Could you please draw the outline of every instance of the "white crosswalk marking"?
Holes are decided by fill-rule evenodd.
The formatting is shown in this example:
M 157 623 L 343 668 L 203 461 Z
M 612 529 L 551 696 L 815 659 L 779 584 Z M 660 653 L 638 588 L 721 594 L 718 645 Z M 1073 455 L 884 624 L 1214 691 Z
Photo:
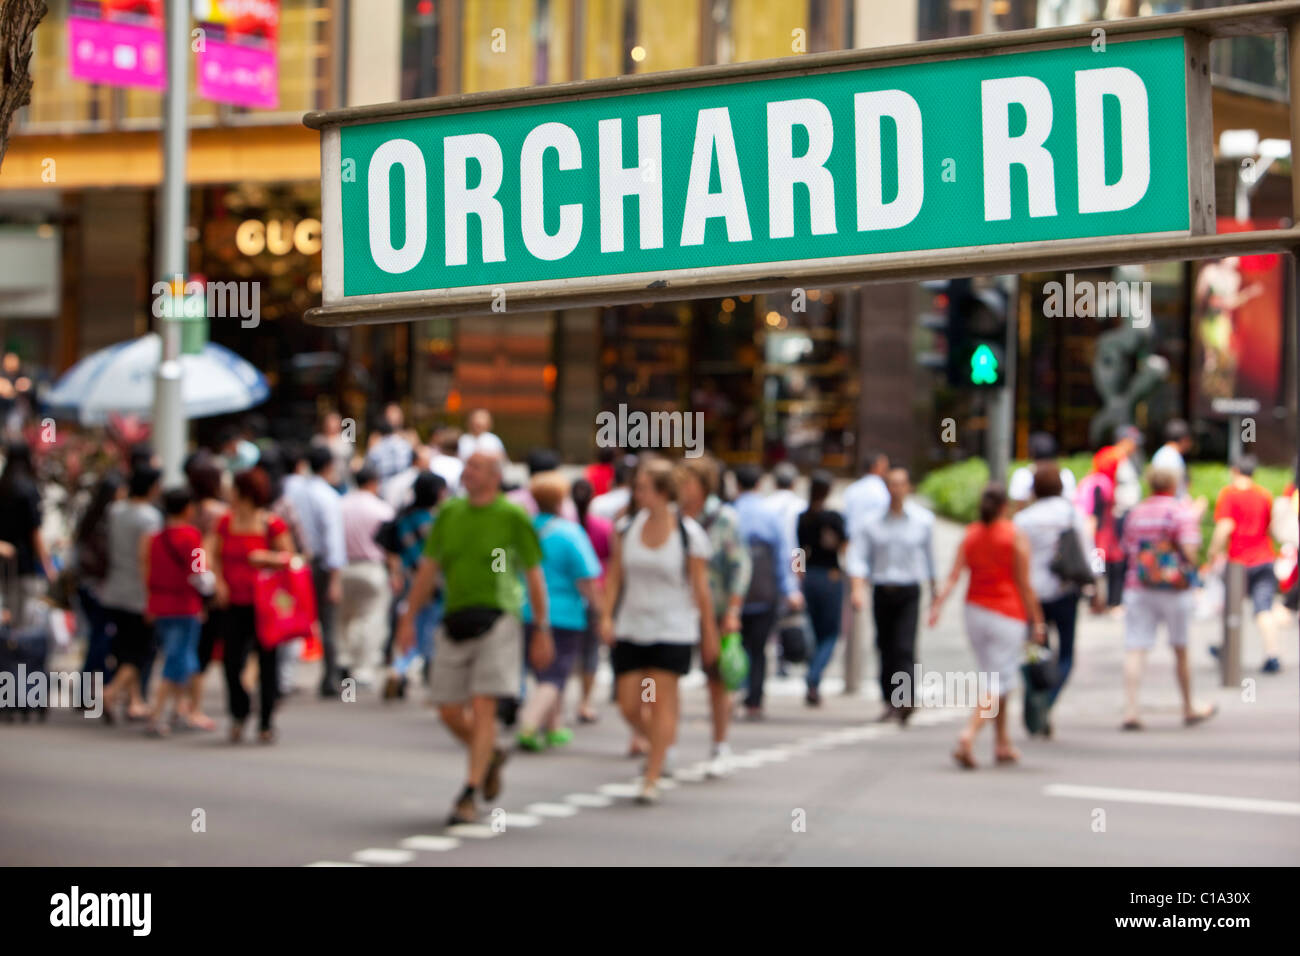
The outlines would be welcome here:
M 578 807 L 570 804 L 541 802 L 528 805 L 525 809 L 527 813 L 542 817 L 562 818 L 576 816 L 579 811 Z
M 614 802 L 609 795 L 580 793 L 568 794 L 563 798 L 565 802 L 577 807 L 588 808 L 603 808 L 611 806 Z
M 390 865 L 400 865 L 414 859 L 415 854 L 409 850 L 385 848 L 369 848 L 353 853 L 353 860 L 359 863 Z
M 420 835 L 407 838 L 400 842 L 400 846 L 410 850 L 432 852 L 445 852 L 461 846 L 461 841 L 453 837 L 430 835 Z
M 488 839 L 496 836 L 500 833 L 487 824 L 457 824 L 448 828 L 447 833 L 453 836 L 474 839 Z

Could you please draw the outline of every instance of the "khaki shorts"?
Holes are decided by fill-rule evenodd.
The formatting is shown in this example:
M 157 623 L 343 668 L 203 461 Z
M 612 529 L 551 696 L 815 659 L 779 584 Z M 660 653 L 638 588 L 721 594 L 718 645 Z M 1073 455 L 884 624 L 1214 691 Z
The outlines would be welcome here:
M 520 691 L 524 656 L 522 628 L 519 618 L 504 612 L 488 632 L 478 637 L 459 642 L 452 641 L 446 634 L 445 626 L 440 625 L 435 632 L 430 692 L 434 704 L 467 703 L 472 697 L 517 698 Z

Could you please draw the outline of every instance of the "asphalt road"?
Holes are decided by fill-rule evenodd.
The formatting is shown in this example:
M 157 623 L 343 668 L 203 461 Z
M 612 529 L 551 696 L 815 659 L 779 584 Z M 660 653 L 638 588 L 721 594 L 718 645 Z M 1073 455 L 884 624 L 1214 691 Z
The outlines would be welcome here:
M 1193 639 L 1197 691 L 1220 706 L 1218 718 L 1194 729 L 1181 726 L 1169 649 L 1154 651 L 1146 685 L 1146 732 L 1120 733 L 1120 622 L 1087 617 L 1081 629 L 1075 671 L 1055 715 L 1056 739 L 1027 741 L 1016 720 L 1023 761 L 1016 767 L 993 767 L 990 736 L 979 742 L 980 770 L 963 772 L 949 757 L 963 709 L 924 707 L 906 730 L 871 723 L 880 707 L 874 686 L 849 699 L 830 681 L 824 708 L 805 708 L 798 676 L 772 682 L 767 721 L 736 724 L 732 743 L 744 763 L 726 780 L 699 780 L 690 770 L 707 755 L 706 703 L 696 675 L 686 693 L 678 763 L 688 773 L 652 808 L 628 800 L 638 764 L 625 756 L 626 734 L 610 706 L 562 752 L 514 755 L 505 770 L 505 789 L 478 827 L 449 834 L 441 825 L 464 770 L 461 754 L 419 697 L 389 706 L 364 693 L 358 702 L 320 701 L 302 693 L 281 707 L 278 744 L 231 746 L 220 732 L 149 739 L 134 727 L 111 727 L 57 710 L 45 725 L 0 725 L 0 863 L 74 865 L 488 865 L 603 864 L 840 865 L 871 864 L 1294 865 L 1300 862 L 1300 695 L 1294 621 L 1280 676 L 1260 675 L 1258 641 L 1248 633 L 1244 674 L 1255 681 L 1253 702 L 1239 689 L 1221 689 L 1206 648 L 1217 632 L 1213 621 L 1198 625 Z M 954 601 L 937 629 L 921 634 L 920 659 L 926 670 L 972 670 Z M 207 676 L 210 713 L 221 713 L 221 680 L 215 669 Z M 945 526 L 939 550 L 949 552 L 954 530 Z

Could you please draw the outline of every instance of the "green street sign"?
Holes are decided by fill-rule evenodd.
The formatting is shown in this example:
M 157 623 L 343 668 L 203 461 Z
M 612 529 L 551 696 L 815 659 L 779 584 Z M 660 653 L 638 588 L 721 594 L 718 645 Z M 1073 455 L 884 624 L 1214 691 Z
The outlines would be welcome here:
M 686 297 L 728 291 L 764 291 L 806 284 L 1018 271 L 1078 254 L 1124 261 L 1120 239 L 1149 259 L 1197 248 L 1214 224 L 1208 37 L 1241 29 L 1243 11 L 1200 12 L 1107 24 L 1100 42 L 1090 25 L 638 76 L 309 114 L 305 122 L 322 132 L 323 307 L 309 312 L 309 321 L 331 324 Z

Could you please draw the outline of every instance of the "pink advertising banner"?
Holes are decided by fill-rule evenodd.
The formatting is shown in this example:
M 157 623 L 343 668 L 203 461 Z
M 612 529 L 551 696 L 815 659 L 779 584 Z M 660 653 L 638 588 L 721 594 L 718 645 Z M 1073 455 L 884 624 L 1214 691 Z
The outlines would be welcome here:
M 277 45 L 279 13 L 279 0 L 194 0 L 194 13 L 197 26 L 204 31 L 203 45 L 197 54 L 198 91 L 202 98 L 241 106 L 274 109 L 279 106 Z
M 161 0 L 74 0 L 69 9 L 68 28 L 68 55 L 70 74 L 74 79 L 117 86 L 162 90 L 166 82 L 166 66 L 163 40 Z

